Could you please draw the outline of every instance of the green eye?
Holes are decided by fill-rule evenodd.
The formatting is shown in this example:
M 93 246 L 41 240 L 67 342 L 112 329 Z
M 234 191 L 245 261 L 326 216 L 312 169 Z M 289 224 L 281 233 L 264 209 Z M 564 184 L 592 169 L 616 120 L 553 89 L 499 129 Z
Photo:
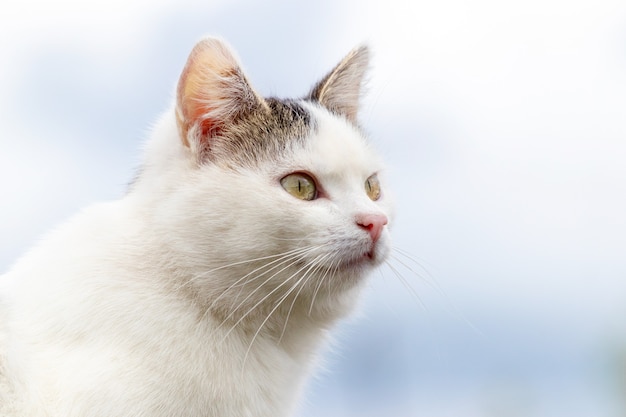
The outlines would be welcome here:
M 381 194 L 381 188 L 380 183 L 376 174 L 373 174 L 366 180 L 365 185 L 365 189 L 367 194 L 371 200 L 375 201 L 379 199 Z
M 295 174 L 290 174 L 281 179 L 281 185 L 286 191 L 295 197 L 300 199 L 309 201 L 317 198 L 317 188 L 315 182 L 311 176 L 303 173 L 293 173 Z

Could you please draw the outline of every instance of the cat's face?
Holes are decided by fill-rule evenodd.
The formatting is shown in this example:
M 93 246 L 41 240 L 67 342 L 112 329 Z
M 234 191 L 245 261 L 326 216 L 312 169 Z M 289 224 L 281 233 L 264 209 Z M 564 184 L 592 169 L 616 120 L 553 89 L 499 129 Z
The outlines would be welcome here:
M 388 229 L 391 215 L 391 204 L 384 182 L 383 168 L 375 153 L 368 147 L 359 131 L 343 119 L 338 118 L 323 110 L 309 106 L 313 113 L 316 127 L 310 134 L 300 152 L 294 152 L 281 168 L 277 175 L 282 177 L 283 193 L 279 192 L 280 206 L 291 214 L 284 226 L 285 233 L 296 239 L 300 239 L 313 249 L 306 255 L 311 264 L 318 262 L 325 269 L 335 270 L 342 280 L 358 279 L 365 272 L 383 262 L 389 251 L 390 241 Z
M 311 103 L 301 103 L 302 108 L 306 110 L 309 127 L 305 134 L 287 140 L 281 154 L 259 152 L 259 159 L 243 164 L 238 156 L 206 164 L 197 170 L 186 198 L 195 199 L 195 203 L 183 202 L 181 206 L 195 206 L 193 217 L 184 220 L 194 225 L 185 241 L 197 241 L 200 234 L 202 241 L 195 244 L 196 258 L 207 260 L 206 277 L 196 281 L 201 290 L 207 290 L 206 300 L 220 300 L 215 304 L 230 314 L 236 308 L 247 312 L 262 300 L 273 306 L 281 302 L 290 307 L 295 296 L 307 306 L 328 304 L 338 308 L 343 296 L 358 287 L 368 273 L 385 261 L 390 249 L 389 227 L 392 220 L 392 206 L 384 179 L 384 170 L 379 158 L 367 144 L 358 129 L 348 122 Z M 268 131 L 268 135 L 281 136 L 286 132 Z
M 211 39 L 199 43 L 192 53 L 179 83 L 177 109 L 179 144 L 189 161 L 185 166 L 185 182 L 169 203 L 172 211 L 184 209 L 184 214 L 169 220 L 180 231 L 170 243 L 197 267 L 191 284 L 211 308 L 222 311 L 223 316 L 243 318 L 262 310 L 266 316 L 277 308 L 288 308 L 290 314 L 299 304 L 326 311 L 331 315 L 343 296 L 359 285 L 367 273 L 384 262 L 390 250 L 391 205 L 380 161 L 368 145 L 356 123 L 356 113 L 362 80 L 367 61 L 367 50 L 362 48 L 352 52 L 314 88 L 310 96 L 302 100 L 263 99 L 252 90 L 233 56 L 222 42 Z

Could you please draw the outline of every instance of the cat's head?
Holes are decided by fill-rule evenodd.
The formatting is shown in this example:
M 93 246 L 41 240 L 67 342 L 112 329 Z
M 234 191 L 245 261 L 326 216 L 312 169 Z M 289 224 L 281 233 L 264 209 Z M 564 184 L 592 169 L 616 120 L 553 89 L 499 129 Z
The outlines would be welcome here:
M 217 309 L 251 311 L 251 307 L 273 306 L 282 303 L 291 309 L 301 300 L 323 310 L 332 310 L 363 281 L 364 275 L 385 261 L 390 248 L 391 205 L 378 155 L 371 149 L 358 125 L 357 116 L 363 81 L 368 63 L 368 48 L 362 47 L 353 50 L 302 99 L 288 100 L 261 97 L 251 86 L 229 47 L 220 40 L 209 38 L 198 43 L 191 53 L 178 84 L 175 117 L 163 146 L 173 147 L 171 136 L 177 136 L 176 151 L 153 158 L 162 160 L 160 170 L 174 172 L 175 177 L 167 181 L 171 190 L 163 200 L 160 216 L 170 230 L 170 247 L 191 265 L 194 272 L 190 285 Z

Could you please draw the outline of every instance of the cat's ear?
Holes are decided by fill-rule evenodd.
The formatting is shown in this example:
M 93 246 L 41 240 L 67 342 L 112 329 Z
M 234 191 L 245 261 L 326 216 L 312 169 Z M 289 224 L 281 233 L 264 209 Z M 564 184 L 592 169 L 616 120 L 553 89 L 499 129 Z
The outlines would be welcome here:
M 260 107 L 267 107 L 266 101 L 253 90 L 243 72 L 234 54 L 226 43 L 216 38 L 206 38 L 199 42 L 192 50 L 178 82 L 176 114 L 178 128 L 183 144 L 200 157 L 209 152 L 212 139 L 220 135 L 224 127 L 235 121 L 244 114 Z
M 309 95 L 309 99 L 316 101 L 331 111 L 344 116 L 353 123 L 357 123 L 357 117 L 364 80 L 369 64 L 369 49 L 365 46 L 361 46 L 351 51 L 342 61 L 319 82 L 315 85 Z

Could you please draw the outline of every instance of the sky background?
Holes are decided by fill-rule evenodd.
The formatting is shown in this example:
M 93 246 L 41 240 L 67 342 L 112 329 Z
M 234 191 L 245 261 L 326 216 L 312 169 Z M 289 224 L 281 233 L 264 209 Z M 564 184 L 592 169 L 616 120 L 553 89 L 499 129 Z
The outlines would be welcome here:
M 89 203 L 120 197 L 137 168 L 141 146 L 153 122 L 170 106 L 177 78 L 194 43 L 205 34 L 220 35 L 234 46 L 255 88 L 265 95 L 301 96 L 353 46 L 367 41 L 374 53 L 369 90 L 360 118 L 387 162 L 398 214 L 393 229 L 400 280 L 389 268 L 374 274 L 358 314 L 338 326 L 334 344 L 325 355 L 325 370 L 310 383 L 298 417 L 477 417 L 622 417 L 626 415 L 626 6 L 624 0 L 434 1 L 346 1 L 290 2 L 285 0 L 249 1 L 74 1 L 7 0 L 0 7 L 0 274 L 45 231 Z

